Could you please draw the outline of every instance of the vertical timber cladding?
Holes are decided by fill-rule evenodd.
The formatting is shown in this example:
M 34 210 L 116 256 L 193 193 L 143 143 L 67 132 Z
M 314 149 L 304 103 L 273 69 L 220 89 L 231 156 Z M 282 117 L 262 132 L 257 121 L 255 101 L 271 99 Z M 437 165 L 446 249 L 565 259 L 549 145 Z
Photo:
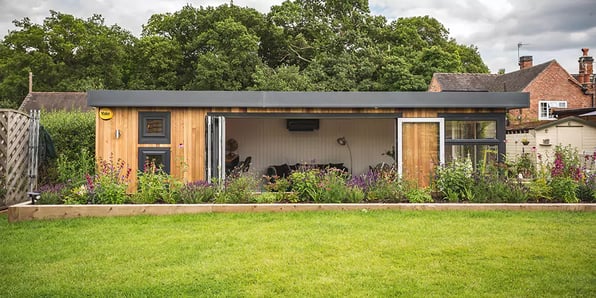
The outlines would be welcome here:
M 108 120 L 100 120 L 98 108 L 96 114 L 96 156 L 99 162 L 102 159 L 116 161 L 121 158 L 132 170 L 128 192 L 134 192 L 136 188 L 136 173 L 139 168 L 138 159 L 138 151 L 139 147 L 169 148 L 171 157 L 170 163 L 171 167 L 171 174 L 187 181 L 192 181 L 204 179 L 205 163 L 205 143 L 204 139 L 206 110 L 198 108 L 144 108 L 112 107 L 113 117 Z M 169 144 L 139 144 L 138 136 L 139 122 L 139 112 L 171 112 L 171 140 Z M 115 132 L 119 131 L 118 138 Z

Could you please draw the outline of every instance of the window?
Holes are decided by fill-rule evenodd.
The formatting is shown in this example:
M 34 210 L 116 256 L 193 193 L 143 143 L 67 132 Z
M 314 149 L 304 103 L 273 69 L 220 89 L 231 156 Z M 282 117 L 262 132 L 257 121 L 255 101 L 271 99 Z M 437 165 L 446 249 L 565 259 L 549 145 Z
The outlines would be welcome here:
M 170 112 L 139 112 L 139 144 L 170 144 Z
M 505 118 L 504 114 L 489 113 L 483 114 L 442 114 L 440 116 L 445 118 L 445 159 L 447 162 L 458 159 L 470 158 L 475 166 L 500 161 L 505 152 L 504 140 L 505 136 Z
M 139 171 L 144 171 L 145 167 L 147 163 L 152 162 L 156 165 L 156 167 L 160 168 L 166 173 L 170 173 L 170 148 L 139 148 L 138 156 L 139 158 L 139 164 L 138 162 Z
M 539 104 L 539 120 L 554 120 L 555 118 L 552 114 L 550 109 L 553 108 L 567 108 L 567 102 L 565 101 L 540 101 Z

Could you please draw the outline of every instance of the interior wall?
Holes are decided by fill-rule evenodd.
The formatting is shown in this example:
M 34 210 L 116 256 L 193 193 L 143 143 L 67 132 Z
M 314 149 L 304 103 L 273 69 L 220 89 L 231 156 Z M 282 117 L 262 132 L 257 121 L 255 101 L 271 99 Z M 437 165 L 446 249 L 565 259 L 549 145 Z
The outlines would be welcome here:
M 263 174 L 269 166 L 274 165 L 304 163 L 342 163 L 356 174 L 360 174 L 368 170 L 369 166 L 374 166 L 379 163 L 394 163 L 393 158 L 382 154 L 394 147 L 395 137 L 395 119 L 320 119 L 319 130 L 304 132 L 291 132 L 286 129 L 286 119 L 278 118 L 273 119 L 263 118 L 226 118 L 226 138 L 235 138 L 239 144 L 237 152 L 242 160 L 248 156 L 252 156 L 250 171 L 256 174 Z M 350 165 L 350 158 L 348 148 L 340 145 L 335 141 L 342 136 L 346 138 L 352 152 L 353 165 Z

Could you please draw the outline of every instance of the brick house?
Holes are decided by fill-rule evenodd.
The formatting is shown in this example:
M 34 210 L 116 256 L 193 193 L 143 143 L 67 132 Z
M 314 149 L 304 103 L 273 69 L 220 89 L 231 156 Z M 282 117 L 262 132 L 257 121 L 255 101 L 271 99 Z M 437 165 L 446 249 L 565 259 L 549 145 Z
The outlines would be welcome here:
M 534 66 L 532 56 L 521 56 L 519 62 L 520 70 L 505 74 L 438 73 L 434 74 L 428 89 L 431 92 L 450 92 L 457 91 L 480 92 L 528 92 L 530 96 L 530 106 L 527 108 L 508 110 L 509 124 L 516 125 L 545 120 L 556 120 L 552 109 L 576 109 L 596 107 L 594 96 L 593 58 L 588 55 L 589 48 L 582 49 L 583 54 L 579 59 L 579 74 L 571 75 L 555 60 L 550 61 Z

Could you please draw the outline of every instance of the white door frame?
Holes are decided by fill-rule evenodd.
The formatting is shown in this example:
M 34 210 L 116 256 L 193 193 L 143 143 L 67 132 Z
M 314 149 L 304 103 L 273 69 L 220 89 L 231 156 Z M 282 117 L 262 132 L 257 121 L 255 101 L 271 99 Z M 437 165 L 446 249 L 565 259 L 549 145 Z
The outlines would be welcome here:
M 398 168 L 398 174 L 402 177 L 403 169 L 403 123 L 439 123 L 439 159 L 440 165 L 444 165 L 445 145 L 445 139 L 444 118 L 398 118 L 398 122 L 397 126 L 398 148 L 397 158 Z
M 222 186 L 226 176 L 225 159 L 225 153 L 226 155 L 225 146 L 226 139 L 225 128 L 225 116 L 211 116 L 207 115 L 206 120 L 207 124 L 206 143 L 207 158 L 206 159 L 206 178 L 209 179 L 216 178 L 218 183 Z

